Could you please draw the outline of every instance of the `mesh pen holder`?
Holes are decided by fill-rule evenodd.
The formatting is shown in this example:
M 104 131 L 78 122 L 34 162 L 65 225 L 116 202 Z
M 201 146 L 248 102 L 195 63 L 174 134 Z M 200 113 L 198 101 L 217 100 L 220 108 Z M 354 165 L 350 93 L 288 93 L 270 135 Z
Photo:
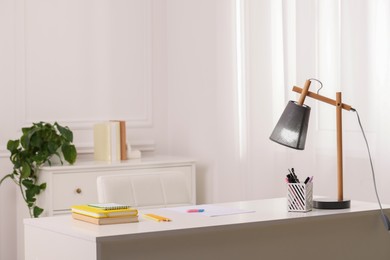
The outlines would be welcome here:
M 288 183 L 287 186 L 287 205 L 288 211 L 295 212 L 305 212 L 310 211 L 312 210 L 313 200 L 313 183 L 311 182 L 306 183 L 308 184 L 300 183 Z

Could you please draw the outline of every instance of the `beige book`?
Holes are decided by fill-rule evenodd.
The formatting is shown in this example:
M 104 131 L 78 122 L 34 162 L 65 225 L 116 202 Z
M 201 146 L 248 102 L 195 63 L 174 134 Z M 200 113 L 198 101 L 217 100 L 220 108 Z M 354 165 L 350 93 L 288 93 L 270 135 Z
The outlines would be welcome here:
M 80 214 L 76 213 L 72 213 L 72 217 L 77 220 L 80 220 L 86 222 L 92 223 L 98 225 L 116 224 L 129 223 L 138 222 L 138 216 L 134 216 L 116 217 L 96 218 Z
M 121 159 L 120 134 L 120 126 L 119 122 L 105 122 L 99 123 L 94 125 L 94 159 L 102 161 L 118 161 Z
M 127 155 L 128 151 L 127 153 L 128 148 L 127 145 L 126 124 L 126 121 L 122 120 L 112 120 L 109 122 L 117 122 L 119 123 L 120 133 L 120 154 L 120 160 L 126 160 L 128 159 Z

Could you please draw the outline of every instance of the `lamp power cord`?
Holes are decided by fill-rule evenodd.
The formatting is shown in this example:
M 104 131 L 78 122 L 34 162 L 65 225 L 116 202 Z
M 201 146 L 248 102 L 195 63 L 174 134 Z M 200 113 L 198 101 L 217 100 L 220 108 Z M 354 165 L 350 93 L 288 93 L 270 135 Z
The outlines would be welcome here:
M 362 134 L 364 138 L 368 153 L 371 169 L 371 170 L 373 181 L 374 188 L 376 196 L 380 209 L 382 220 L 385 226 L 386 230 L 390 231 L 390 222 L 387 216 L 386 216 L 382 207 L 378 193 L 376 182 L 375 173 L 372 160 L 371 154 L 368 142 L 362 125 L 359 114 L 357 110 L 353 108 L 351 108 L 351 111 L 355 112 L 357 116 L 358 121 Z

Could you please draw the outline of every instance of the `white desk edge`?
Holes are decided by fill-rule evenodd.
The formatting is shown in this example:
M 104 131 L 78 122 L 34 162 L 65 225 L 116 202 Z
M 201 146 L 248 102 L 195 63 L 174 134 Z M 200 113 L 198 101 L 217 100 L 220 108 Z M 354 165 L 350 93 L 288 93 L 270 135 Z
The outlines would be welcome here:
M 134 236 L 152 235 L 161 232 L 175 231 L 179 232 L 191 229 L 233 227 L 237 224 L 245 224 L 268 225 L 291 221 L 305 221 L 309 218 L 326 217 L 348 217 L 348 213 L 363 214 L 373 213 L 376 210 L 380 219 L 378 203 L 351 201 L 351 208 L 339 210 L 322 210 L 314 209 L 306 213 L 294 212 L 287 212 L 286 198 L 274 198 L 276 199 L 255 200 L 216 204 L 215 205 L 233 208 L 237 208 L 256 211 L 251 213 L 212 217 L 195 214 L 182 213 L 165 208 L 139 210 L 140 221 L 138 223 L 103 225 L 96 225 L 72 219 L 71 215 L 67 215 L 34 219 L 24 219 L 25 225 L 60 233 L 69 236 L 89 241 L 109 240 L 119 236 Z M 153 213 L 173 219 L 171 222 L 157 222 L 142 218 L 143 213 Z M 383 209 L 389 209 L 390 205 L 384 205 Z

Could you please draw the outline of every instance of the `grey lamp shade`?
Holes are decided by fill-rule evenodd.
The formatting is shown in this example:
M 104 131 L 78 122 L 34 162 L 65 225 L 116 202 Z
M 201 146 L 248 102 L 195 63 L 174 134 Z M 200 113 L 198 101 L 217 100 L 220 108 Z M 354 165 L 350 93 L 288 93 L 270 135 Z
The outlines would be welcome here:
M 278 143 L 294 149 L 303 150 L 305 146 L 307 132 L 310 113 L 311 107 L 304 105 L 299 105 L 293 101 L 289 101 L 285 109 L 273 131 L 270 137 L 271 140 Z

